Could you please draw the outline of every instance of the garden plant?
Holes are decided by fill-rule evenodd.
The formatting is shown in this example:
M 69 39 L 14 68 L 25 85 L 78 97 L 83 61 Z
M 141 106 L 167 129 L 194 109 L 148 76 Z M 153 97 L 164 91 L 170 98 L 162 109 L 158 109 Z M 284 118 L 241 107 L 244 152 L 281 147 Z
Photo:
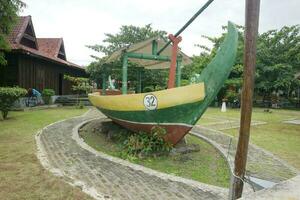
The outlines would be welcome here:
M 9 111 L 12 107 L 15 101 L 19 99 L 21 97 L 25 96 L 27 92 L 25 89 L 17 87 L 0 87 L 0 106 L 1 114 L 3 119 L 6 119 Z

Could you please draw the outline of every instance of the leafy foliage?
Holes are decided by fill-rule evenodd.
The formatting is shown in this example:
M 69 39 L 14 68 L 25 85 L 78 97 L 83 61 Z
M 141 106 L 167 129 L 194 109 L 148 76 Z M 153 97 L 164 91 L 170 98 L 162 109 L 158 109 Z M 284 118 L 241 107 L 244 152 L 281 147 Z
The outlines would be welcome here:
M 99 59 L 98 61 L 95 61 L 89 64 L 86 68 L 87 75 L 88 73 L 90 78 L 90 79 L 96 82 L 97 83 L 101 83 L 102 81 L 102 73 L 104 73 L 104 67 L 102 67 L 102 63 Z M 108 69 L 110 69 L 109 67 Z
M 102 52 L 103 53 L 107 56 L 112 54 L 114 52 L 124 47 L 126 47 L 133 44 L 159 35 L 163 36 L 167 35 L 165 31 L 154 30 L 151 26 L 151 24 L 148 24 L 143 27 L 139 27 L 131 25 L 125 25 L 121 26 L 120 31 L 119 33 L 115 34 L 105 33 L 106 38 L 101 42 L 108 44 L 106 45 L 87 45 L 87 47 L 92 49 L 98 52 Z
M 42 96 L 45 104 L 50 104 L 50 102 L 51 96 L 55 95 L 55 91 L 52 89 L 47 89 L 45 88 L 42 92 Z
M 143 92 L 145 93 L 149 92 L 153 92 L 154 91 L 154 87 L 152 86 L 146 86 L 145 88 L 144 86 Z
M 10 33 L 13 26 L 15 24 L 17 20 L 17 15 L 20 10 L 24 7 L 25 7 L 25 3 L 19 0 L 0 0 L 0 50 L 1 50 L 8 51 L 10 48 L 6 39 L 9 34 Z M 6 61 L 4 57 L 4 52 L 0 51 L 0 65 L 5 65 Z
M 298 26 L 284 27 L 279 30 L 272 30 L 262 34 L 258 40 L 257 62 L 256 83 L 256 91 L 260 94 L 264 96 L 270 96 L 272 92 L 282 90 L 289 98 L 291 91 L 296 90 L 299 86 L 298 81 L 295 77 L 295 73 L 299 73 L 300 69 L 300 29 L 299 24 Z
M 229 103 L 233 103 L 238 100 L 239 100 L 239 96 L 237 92 L 230 90 L 229 89 L 226 93 L 225 98 Z
M 68 75 L 64 75 L 64 79 L 69 81 L 73 83 L 72 88 L 73 91 L 77 92 L 77 94 L 86 94 L 92 91 L 92 85 L 90 85 L 90 82 L 88 78 L 78 77 L 73 77 Z
M 288 99 L 291 93 L 299 87 L 299 81 L 295 78 L 295 74 L 300 72 L 300 37 L 299 33 L 300 31 L 299 24 L 295 26 L 287 27 L 286 26 L 279 30 L 274 30 L 268 31 L 258 36 L 257 47 L 257 62 L 255 78 L 255 94 L 270 98 L 272 92 L 277 92 L 281 89 Z M 237 55 L 235 63 L 227 81 L 225 82 L 224 86 L 220 91 L 218 95 L 219 101 L 228 95 L 231 97 L 237 95 L 241 88 L 242 84 L 243 70 L 244 28 L 238 25 L 239 31 L 239 39 Z M 198 56 L 193 56 L 193 63 L 187 67 L 188 69 L 184 74 L 184 79 L 190 79 L 195 74 L 201 72 L 203 68 L 207 65 L 214 56 L 225 36 L 224 34 L 219 37 L 211 38 L 213 37 L 203 36 L 213 44 L 212 50 L 205 46 L 196 45 L 205 51 Z
M 164 136 L 166 135 L 166 131 L 163 127 L 155 126 L 157 127 L 153 127 L 150 134 L 148 133 L 142 132 L 129 136 L 127 140 L 125 140 L 124 145 L 124 149 L 126 153 L 127 154 L 135 156 L 140 155 L 147 156 L 159 153 L 165 153 L 170 151 L 172 147 L 172 145 L 164 140 Z
M 84 108 L 84 104 L 83 103 L 79 97 L 80 94 L 87 94 L 91 92 L 92 92 L 93 87 L 90 83 L 90 80 L 88 78 L 78 77 L 73 77 L 68 75 L 64 75 L 64 79 L 69 81 L 72 82 L 72 90 L 77 93 L 77 103 L 76 107 L 80 109 Z
M 8 114 L 8 112 L 11 108 L 16 100 L 17 100 L 21 97 L 26 95 L 27 93 L 27 91 L 25 89 L 17 87 L 0 87 L 0 108 L 3 120 L 4 119 L 6 119 Z

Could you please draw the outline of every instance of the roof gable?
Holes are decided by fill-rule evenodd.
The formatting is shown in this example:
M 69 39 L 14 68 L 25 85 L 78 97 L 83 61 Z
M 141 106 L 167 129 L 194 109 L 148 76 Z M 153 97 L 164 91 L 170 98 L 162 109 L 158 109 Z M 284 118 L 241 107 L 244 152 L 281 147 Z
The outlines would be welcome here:
M 17 22 L 11 32 L 7 38 L 11 47 L 14 52 L 19 52 L 26 53 L 26 55 L 36 56 L 47 60 L 65 65 L 71 67 L 79 69 L 84 70 L 84 68 L 76 64 L 70 62 L 66 60 L 66 56 L 64 47 L 64 43 L 62 38 L 36 38 L 33 25 L 32 23 L 31 16 L 20 16 Z M 30 43 L 26 43 L 26 39 L 34 43 Z
M 51 57 L 54 57 L 59 58 L 63 60 L 66 60 L 66 56 L 64 47 L 64 43 L 62 38 L 37 38 L 37 40 L 39 47 L 39 51 L 40 51 L 46 54 Z
M 57 57 L 61 59 L 66 60 L 66 55 L 64 46 L 63 39 L 62 42 L 61 42 Z
M 19 17 L 17 24 L 14 27 L 10 35 L 9 36 L 9 41 L 12 45 L 12 46 L 20 44 L 30 48 L 37 49 L 38 49 L 38 45 L 34 29 L 31 18 L 31 16 L 25 16 L 23 17 Z

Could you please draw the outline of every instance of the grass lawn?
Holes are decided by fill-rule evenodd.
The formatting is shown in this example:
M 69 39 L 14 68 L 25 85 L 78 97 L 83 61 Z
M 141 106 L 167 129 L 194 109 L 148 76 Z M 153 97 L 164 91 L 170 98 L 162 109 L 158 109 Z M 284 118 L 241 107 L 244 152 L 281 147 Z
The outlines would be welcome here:
M 20 199 L 91 199 L 90 197 L 83 193 L 80 189 L 70 186 L 59 178 L 54 176 L 42 167 L 36 156 L 36 146 L 34 136 L 37 131 L 47 125 L 56 121 L 83 114 L 88 109 L 62 108 L 57 108 L 53 109 L 20 112 L 10 112 L 7 120 L 2 120 L 0 117 L 0 199 L 12 199 L 10 200 Z
M 296 125 L 284 123 L 282 121 L 293 119 L 300 119 L 300 111 L 291 110 L 275 109 L 271 109 L 272 113 L 264 112 L 264 109 L 258 108 L 254 108 L 252 118 L 254 120 L 268 122 L 264 125 L 252 126 L 250 136 L 250 142 L 259 146 L 271 152 L 287 162 L 293 166 L 300 170 L 300 125 Z M 208 124 L 207 119 L 211 120 L 211 118 L 223 119 L 226 121 L 230 121 L 233 117 L 239 120 L 240 114 L 240 109 L 227 109 L 227 113 L 222 113 L 219 108 L 209 108 L 204 115 L 202 119 L 199 120 L 198 124 L 203 125 Z M 222 132 L 233 136 L 238 139 L 238 128 L 233 129 L 223 130 Z
M 195 152 L 173 156 L 164 156 L 139 159 L 141 158 L 134 158 L 128 159 L 132 162 L 138 164 L 163 172 L 179 176 L 196 180 L 205 183 L 218 186 L 225 187 L 229 187 L 229 169 L 226 162 L 222 156 L 209 144 L 199 139 L 194 136 L 187 136 L 188 143 L 200 144 L 200 152 Z M 114 156 L 118 157 L 122 157 L 122 151 L 121 146 L 107 139 L 105 134 L 94 132 L 92 131 L 94 127 L 97 127 L 98 122 L 94 122 L 95 125 L 92 124 L 84 126 L 80 132 L 80 134 L 86 142 L 91 146 L 97 150 L 108 154 Z

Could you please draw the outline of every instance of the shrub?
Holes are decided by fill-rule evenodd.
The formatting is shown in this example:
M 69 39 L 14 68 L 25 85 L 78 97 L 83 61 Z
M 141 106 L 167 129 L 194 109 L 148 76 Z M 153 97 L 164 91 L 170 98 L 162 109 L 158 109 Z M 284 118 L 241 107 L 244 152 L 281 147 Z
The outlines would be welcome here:
M 72 82 L 72 90 L 78 94 L 87 94 L 91 92 L 93 88 L 93 87 L 90 83 L 89 79 L 88 78 L 80 77 L 73 77 L 68 75 L 64 75 L 64 79 L 69 81 Z
M 165 88 L 161 86 L 157 85 L 155 87 L 155 91 L 158 91 L 166 89 Z
M 157 126 L 152 128 L 151 133 L 140 132 L 136 134 L 130 135 L 126 141 L 125 139 L 124 145 L 124 149 L 127 155 L 133 156 L 140 155 L 150 156 L 149 155 L 160 153 L 159 154 L 168 152 L 172 149 L 172 145 L 164 140 L 164 136 L 166 135 L 166 130 L 161 127 Z
M 55 95 L 55 91 L 52 89 L 44 89 L 42 92 L 42 96 L 45 104 L 49 104 L 50 102 L 51 96 Z
M 11 108 L 16 100 L 17 100 L 21 97 L 25 96 L 27 93 L 27 91 L 25 89 L 17 87 L 0 87 L 0 108 L 3 120 L 4 119 L 6 119 L 8 114 L 8 112 Z
M 145 93 L 149 92 L 153 92 L 154 91 L 154 87 L 152 86 L 146 86 L 145 88 L 144 86 L 143 92 Z
M 82 101 L 83 100 L 79 100 L 78 104 L 77 102 L 76 108 L 81 109 L 85 108 L 84 107 L 84 105 Z
M 230 91 L 227 91 L 225 98 L 227 99 L 229 103 L 234 103 L 234 101 L 239 99 L 239 94 L 233 91 L 229 90 Z
M 190 81 L 185 79 L 182 79 L 181 82 L 181 86 L 186 86 L 190 84 Z

